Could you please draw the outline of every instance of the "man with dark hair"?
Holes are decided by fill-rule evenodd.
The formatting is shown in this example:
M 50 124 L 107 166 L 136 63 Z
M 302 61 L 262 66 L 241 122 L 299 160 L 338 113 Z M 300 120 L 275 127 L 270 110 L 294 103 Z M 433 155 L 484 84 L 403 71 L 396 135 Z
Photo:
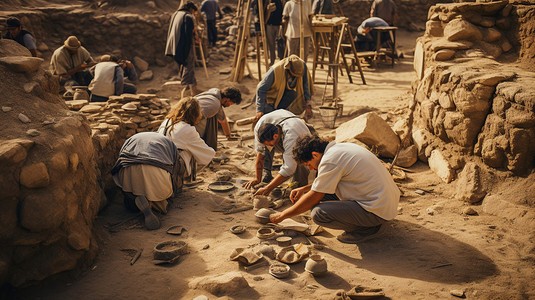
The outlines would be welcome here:
M 207 91 L 199 94 L 194 97 L 199 102 L 202 115 L 202 119 L 195 127 L 201 138 L 205 141 L 207 145 L 217 151 L 218 123 L 221 124 L 222 130 L 229 141 L 231 138 L 231 131 L 223 108 L 228 107 L 234 104 L 241 104 L 241 91 L 237 88 L 232 87 L 228 87 L 221 90 L 214 88 L 210 89 Z
M 313 83 L 304 61 L 295 55 L 291 55 L 278 62 L 271 67 L 257 87 L 256 96 L 256 110 L 255 123 L 263 115 L 278 109 L 284 109 L 289 111 L 298 116 L 305 111 L 305 121 L 312 117 L 311 96 L 313 92 Z
M 119 95 L 126 93 L 135 94 L 137 90 L 135 85 L 123 82 L 125 77 L 132 81 L 137 80 L 137 74 L 133 65 L 129 60 L 120 60 L 116 55 L 103 55 L 94 69 L 94 77 L 88 87 L 91 93 L 91 102 L 103 102 L 108 100 L 111 95 Z
M 377 46 L 378 33 L 377 30 L 374 30 L 375 27 L 386 27 L 390 25 L 379 17 L 372 17 L 363 21 L 357 29 L 356 46 L 359 51 L 375 51 Z M 381 32 L 381 44 L 390 41 L 390 37 L 388 32 Z M 381 47 L 381 45 L 378 46 Z
M 316 136 L 301 136 L 297 141 L 292 155 L 296 161 L 307 166 L 312 170 L 317 170 L 317 176 L 312 184 L 292 191 L 289 198 L 295 205 L 283 211 L 270 216 L 271 222 L 278 223 L 287 218 L 295 216 L 311 209 L 311 216 L 314 222 L 323 227 L 346 231 L 336 238 L 343 243 L 358 243 L 377 236 L 383 232 L 385 223 L 396 216 L 400 192 L 387 170 L 376 156 L 366 149 L 356 144 L 328 142 Z
M 292 151 L 296 140 L 299 136 L 311 134 L 305 123 L 291 112 L 284 110 L 276 110 L 261 117 L 254 129 L 255 135 L 255 149 L 257 153 L 255 173 L 256 178 L 242 185 L 246 188 L 251 188 L 262 181 L 268 183 L 268 185 L 258 190 L 255 195 L 268 195 L 275 188 L 292 176 L 299 186 L 303 186 L 308 184 L 308 176 L 309 172 L 304 166 L 300 166 L 292 157 Z M 275 149 L 281 152 L 283 157 L 283 164 L 275 178 L 271 175 L 272 167 L 272 163 Z
M 7 19 L 6 23 L 8 32 L 3 38 L 14 40 L 29 50 L 33 57 L 37 56 L 35 39 L 31 33 L 23 29 L 20 20 L 14 17 L 12 17 Z
M 194 3 L 189 1 L 175 12 L 171 18 L 168 32 L 165 53 L 166 56 L 171 56 L 176 62 L 181 69 L 180 73 L 181 81 L 181 85 L 184 87 L 180 96 L 184 97 L 184 93 L 188 88 L 190 91 L 192 97 L 199 92 L 196 88 L 197 84 L 194 70 L 195 66 L 194 47 L 194 42 L 200 43 L 199 39 L 196 35 L 194 20 L 195 19 L 194 15 L 198 10 Z

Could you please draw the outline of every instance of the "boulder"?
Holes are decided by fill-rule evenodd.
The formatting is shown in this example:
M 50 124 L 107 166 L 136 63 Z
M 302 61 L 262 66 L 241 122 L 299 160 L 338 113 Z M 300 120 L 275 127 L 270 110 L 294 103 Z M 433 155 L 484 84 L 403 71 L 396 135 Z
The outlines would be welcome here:
M 481 32 L 478 27 L 467 21 L 462 19 L 454 19 L 448 23 L 444 28 L 444 35 L 448 41 L 455 41 L 462 40 L 477 41 L 481 40 L 483 36 Z
M 74 110 L 78 110 L 80 109 L 89 103 L 89 101 L 87 100 L 68 100 L 70 101 L 65 101 L 65 102 L 69 109 Z
M 455 55 L 456 51 L 451 49 L 442 49 L 438 51 L 433 55 L 432 59 L 438 61 L 445 61 L 450 59 Z
M 18 139 L 12 139 L 14 140 L 0 141 L 0 161 L 4 166 L 20 163 L 26 159 L 29 148 L 34 145 L 34 142 L 30 140 Z
M 443 31 L 442 22 L 440 21 L 436 21 L 430 20 L 426 22 L 426 26 L 425 35 L 430 36 L 438 37 L 442 37 L 443 35 Z
M 24 186 L 28 188 L 38 188 L 45 187 L 49 185 L 50 181 L 48 170 L 45 164 L 41 162 L 25 166 L 21 169 L 20 178 L 20 183 Z
M 237 272 L 229 272 L 223 275 L 215 276 L 210 276 L 200 277 L 192 279 L 189 283 L 189 287 L 192 289 L 202 289 L 207 291 L 219 297 L 225 295 L 229 295 L 237 293 L 246 288 L 250 288 L 248 283 L 241 273 Z
M 416 146 L 415 145 L 411 145 L 408 147 L 400 150 L 400 151 L 396 160 L 396 165 L 407 168 L 411 167 L 418 159 L 418 150 Z
M 448 40 L 444 38 L 436 41 L 432 42 L 430 46 L 430 50 L 435 52 L 442 49 L 463 50 L 470 49 L 473 45 L 473 43 L 469 41 L 448 41 Z
M 150 64 L 141 58 L 137 56 L 133 59 L 134 61 L 134 65 L 142 72 L 147 71 Z
M 36 57 L 18 56 L 12 56 L 8 57 L 4 57 L 0 58 L 0 63 L 8 67 L 11 71 L 21 73 L 32 73 L 38 70 L 40 66 L 44 60 L 41 58 Z
M 400 144 L 399 138 L 390 127 L 386 121 L 373 112 L 369 112 L 342 124 L 336 129 L 336 142 L 345 142 L 355 138 L 370 147 L 376 146 L 380 156 L 393 158 Z
M 456 192 L 455 197 L 459 200 L 471 203 L 479 202 L 485 197 L 486 193 L 483 186 L 481 182 L 481 168 L 476 164 L 472 162 L 467 163 L 459 175 L 456 186 Z
M 39 232 L 53 229 L 59 227 L 65 218 L 67 208 L 64 203 L 65 193 L 60 190 L 56 190 L 55 192 L 49 192 L 37 194 L 35 193 L 31 194 L 24 198 L 21 204 L 20 217 L 21 226 L 33 232 Z
M 142 73 L 139 78 L 140 81 L 152 80 L 154 75 L 153 76 L 153 71 L 151 70 L 147 70 L 143 72 Z
M 431 143 L 431 139 L 432 135 L 429 131 L 423 129 L 420 129 L 413 131 L 412 136 L 414 143 L 414 144 L 417 148 L 418 152 L 418 158 L 423 161 L 425 162 L 427 161 L 427 157 L 425 155 L 425 150 L 430 143 Z
M 483 40 L 490 43 L 494 42 L 498 40 L 502 37 L 502 33 L 498 30 L 493 28 L 487 28 L 481 32 L 483 32 Z
M 428 163 L 431 170 L 442 180 L 447 183 L 450 183 L 453 179 L 455 173 L 450 164 L 441 151 L 435 148 L 431 153 L 430 157 L 428 159 Z

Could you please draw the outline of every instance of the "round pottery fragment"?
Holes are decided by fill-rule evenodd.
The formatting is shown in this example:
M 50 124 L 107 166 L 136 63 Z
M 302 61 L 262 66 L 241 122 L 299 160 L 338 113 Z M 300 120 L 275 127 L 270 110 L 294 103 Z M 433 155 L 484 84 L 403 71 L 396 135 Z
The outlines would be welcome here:
M 279 261 L 284 263 L 291 264 L 296 263 L 300 261 L 307 255 L 308 255 L 308 251 L 305 245 L 301 244 L 300 244 L 296 246 L 290 246 L 282 248 L 278 253 L 277 253 L 275 258 Z
M 281 236 L 276 239 L 276 240 L 279 246 L 284 247 L 290 246 L 291 244 L 292 238 L 288 236 Z
M 272 204 L 274 209 L 276 209 L 282 207 L 284 203 L 284 200 L 282 199 L 280 199 L 272 202 L 274 203 Z
M 183 241 L 166 241 L 160 243 L 156 245 L 153 251 L 154 258 L 155 260 L 170 261 L 183 254 L 187 254 L 187 244 Z
M 257 237 L 261 239 L 267 239 L 271 238 L 275 235 L 275 231 L 273 228 L 267 227 L 263 227 L 257 230 Z
M 246 229 L 245 226 L 241 225 L 235 225 L 230 228 L 230 231 L 235 234 L 240 234 L 244 232 L 245 232 Z
M 224 181 L 217 181 L 208 185 L 208 187 L 211 191 L 218 192 L 226 192 L 231 190 L 235 187 L 233 183 L 232 182 Z
M 269 271 L 269 275 L 270 274 L 275 277 L 281 279 L 288 277 L 290 273 L 290 267 L 286 264 L 279 262 L 274 262 L 274 263 L 270 265 Z
M 260 208 L 255 214 L 256 217 L 258 222 L 262 224 L 266 224 L 270 222 L 270 215 L 277 212 L 275 210 L 267 208 Z
M 320 276 L 326 273 L 327 271 L 327 263 L 324 258 L 320 255 L 315 254 L 317 255 L 312 255 L 307 261 L 305 265 L 305 271 L 309 272 L 310 273 L 314 276 Z
M 166 233 L 173 235 L 181 235 L 184 230 L 186 229 L 179 225 L 175 226 L 172 226 L 167 229 Z

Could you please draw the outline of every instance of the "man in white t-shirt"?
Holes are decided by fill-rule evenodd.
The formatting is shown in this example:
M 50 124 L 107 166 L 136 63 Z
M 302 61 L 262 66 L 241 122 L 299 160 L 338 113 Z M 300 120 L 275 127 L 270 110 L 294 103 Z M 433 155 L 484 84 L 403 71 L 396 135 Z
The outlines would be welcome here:
M 311 185 L 296 189 L 291 192 L 290 198 L 294 205 L 282 212 L 271 215 L 271 222 L 277 223 L 311 209 L 311 216 L 314 222 L 324 227 L 346 231 L 336 238 L 343 243 L 358 243 L 381 234 L 384 228 L 383 224 L 395 218 L 399 201 L 400 192 L 389 173 L 377 157 L 366 149 L 356 144 L 328 142 L 316 136 L 308 135 L 299 138 L 293 150 L 294 159 L 310 168 L 318 171 L 317 177 Z
M 307 62 L 308 52 L 311 42 L 312 32 L 309 17 L 311 13 L 311 6 L 309 0 L 292 0 L 285 3 L 283 11 L 283 23 L 287 22 L 287 28 L 285 34 L 287 38 L 288 55 L 294 54 L 298 56 L 300 55 L 300 33 L 303 29 L 304 37 L 304 57 L 300 57 L 303 61 Z M 300 6 L 303 9 L 302 20 L 300 14 Z M 303 25 L 302 29 L 301 26 L 300 19 Z

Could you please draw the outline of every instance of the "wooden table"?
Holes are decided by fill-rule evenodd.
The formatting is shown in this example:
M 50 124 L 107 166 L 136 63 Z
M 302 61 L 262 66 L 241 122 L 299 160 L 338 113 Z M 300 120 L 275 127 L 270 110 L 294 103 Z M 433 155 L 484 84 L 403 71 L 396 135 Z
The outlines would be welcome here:
M 377 31 L 376 50 L 374 51 L 360 52 L 358 57 L 372 57 L 373 62 L 375 63 L 380 55 L 389 55 L 392 60 L 391 66 L 394 67 L 394 60 L 396 53 L 396 31 L 399 27 L 389 26 L 385 26 L 383 27 L 374 27 L 373 30 Z M 388 48 L 384 49 L 381 47 L 383 42 L 381 40 L 381 36 L 383 32 L 388 32 L 393 43 Z

